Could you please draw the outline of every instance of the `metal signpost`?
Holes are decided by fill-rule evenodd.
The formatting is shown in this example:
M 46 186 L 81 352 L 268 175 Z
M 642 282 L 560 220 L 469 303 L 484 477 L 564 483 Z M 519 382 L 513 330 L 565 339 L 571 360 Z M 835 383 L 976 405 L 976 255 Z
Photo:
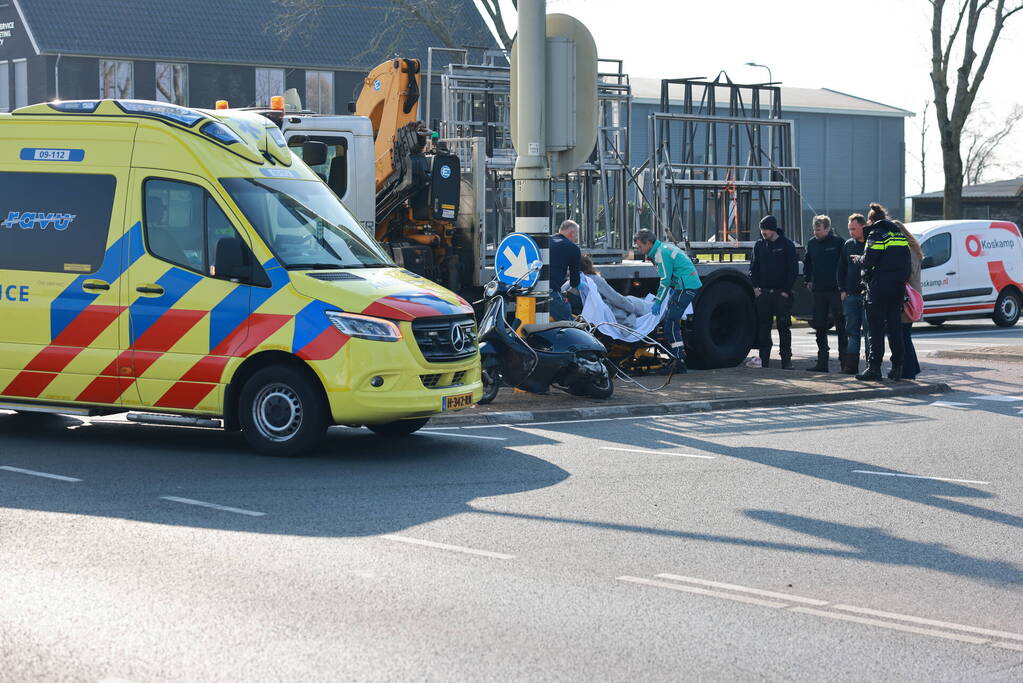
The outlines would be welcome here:
M 597 70 L 596 47 L 591 35 L 580 22 L 564 15 L 546 16 L 546 0 L 520 0 L 518 7 L 519 30 L 512 52 L 511 123 L 513 141 L 517 155 L 513 175 L 515 190 L 515 232 L 529 235 L 536 242 L 543 265 L 536 284 L 529 297 L 519 297 L 517 316 L 522 323 L 549 322 L 549 244 L 551 229 L 551 165 L 559 175 L 573 170 L 590 155 L 596 142 L 597 114 L 596 78 Z

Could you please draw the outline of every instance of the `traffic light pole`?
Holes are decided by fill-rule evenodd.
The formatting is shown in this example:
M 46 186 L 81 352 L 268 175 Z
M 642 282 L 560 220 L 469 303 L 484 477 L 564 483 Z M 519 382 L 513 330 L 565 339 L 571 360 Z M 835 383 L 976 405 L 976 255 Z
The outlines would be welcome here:
M 518 29 L 516 52 L 519 97 L 513 104 L 517 118 L 519 149 L 513 173 L 515 189 L 515 232 L 529 235 L 537 243 L 543 264 L 538 281 L 528 297 L 519 297 L 517 304 L 517 316 L 524 325 L 531 322 L 549 323 L 549 247 L 551 227 L 550 172 L 547 155 L 546 126 L 546 0 L 518 0 Z

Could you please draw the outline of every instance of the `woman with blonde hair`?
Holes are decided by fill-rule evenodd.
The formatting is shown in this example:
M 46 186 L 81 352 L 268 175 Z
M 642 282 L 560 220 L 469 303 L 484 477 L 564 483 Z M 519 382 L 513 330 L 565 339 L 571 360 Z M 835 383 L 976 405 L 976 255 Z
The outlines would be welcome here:
M 901 319 L 904 355 L 902 378 L 911 380 L 915 378 L 921 370 L 912 340 L 913 321 L 903 311 Z M 910 233 L 902 221 L 892 220 L 906 239 L 909 247 L 911 263 L 909 280 L 906 282 L 917 291 L 922 293 L 921 272 L 921 265 L 923 257 L 922 247 L 916 237 Z

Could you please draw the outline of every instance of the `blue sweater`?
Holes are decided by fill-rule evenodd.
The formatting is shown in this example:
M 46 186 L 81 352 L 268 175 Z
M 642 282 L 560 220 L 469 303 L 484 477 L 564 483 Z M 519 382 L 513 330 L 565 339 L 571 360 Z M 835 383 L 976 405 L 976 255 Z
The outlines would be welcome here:
M 581 252 L 578 246 L 570 240 L 558 233 L 551 237 L 549 246 L 550 264 L 550 291 L 559 291 L 567 278 L 571 287 L 578 287 L 580 280 L 580 264 Z

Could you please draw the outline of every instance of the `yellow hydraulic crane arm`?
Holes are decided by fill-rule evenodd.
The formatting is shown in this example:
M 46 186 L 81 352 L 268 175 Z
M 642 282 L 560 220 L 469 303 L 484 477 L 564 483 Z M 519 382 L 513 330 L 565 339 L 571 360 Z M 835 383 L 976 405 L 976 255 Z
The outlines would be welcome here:
M 393 59 L 379 65 L 369 72 L 355 106 L 355 114 L 368 117 L 372 123 L 375 141 L 376 186 L 378 193 L 400 168 L 396 168 L 395 150 L 400 148 L 397 139 L 400 130 L 416 122 L 416 108 L 420 95 L 420 61 L 415 59 Z

